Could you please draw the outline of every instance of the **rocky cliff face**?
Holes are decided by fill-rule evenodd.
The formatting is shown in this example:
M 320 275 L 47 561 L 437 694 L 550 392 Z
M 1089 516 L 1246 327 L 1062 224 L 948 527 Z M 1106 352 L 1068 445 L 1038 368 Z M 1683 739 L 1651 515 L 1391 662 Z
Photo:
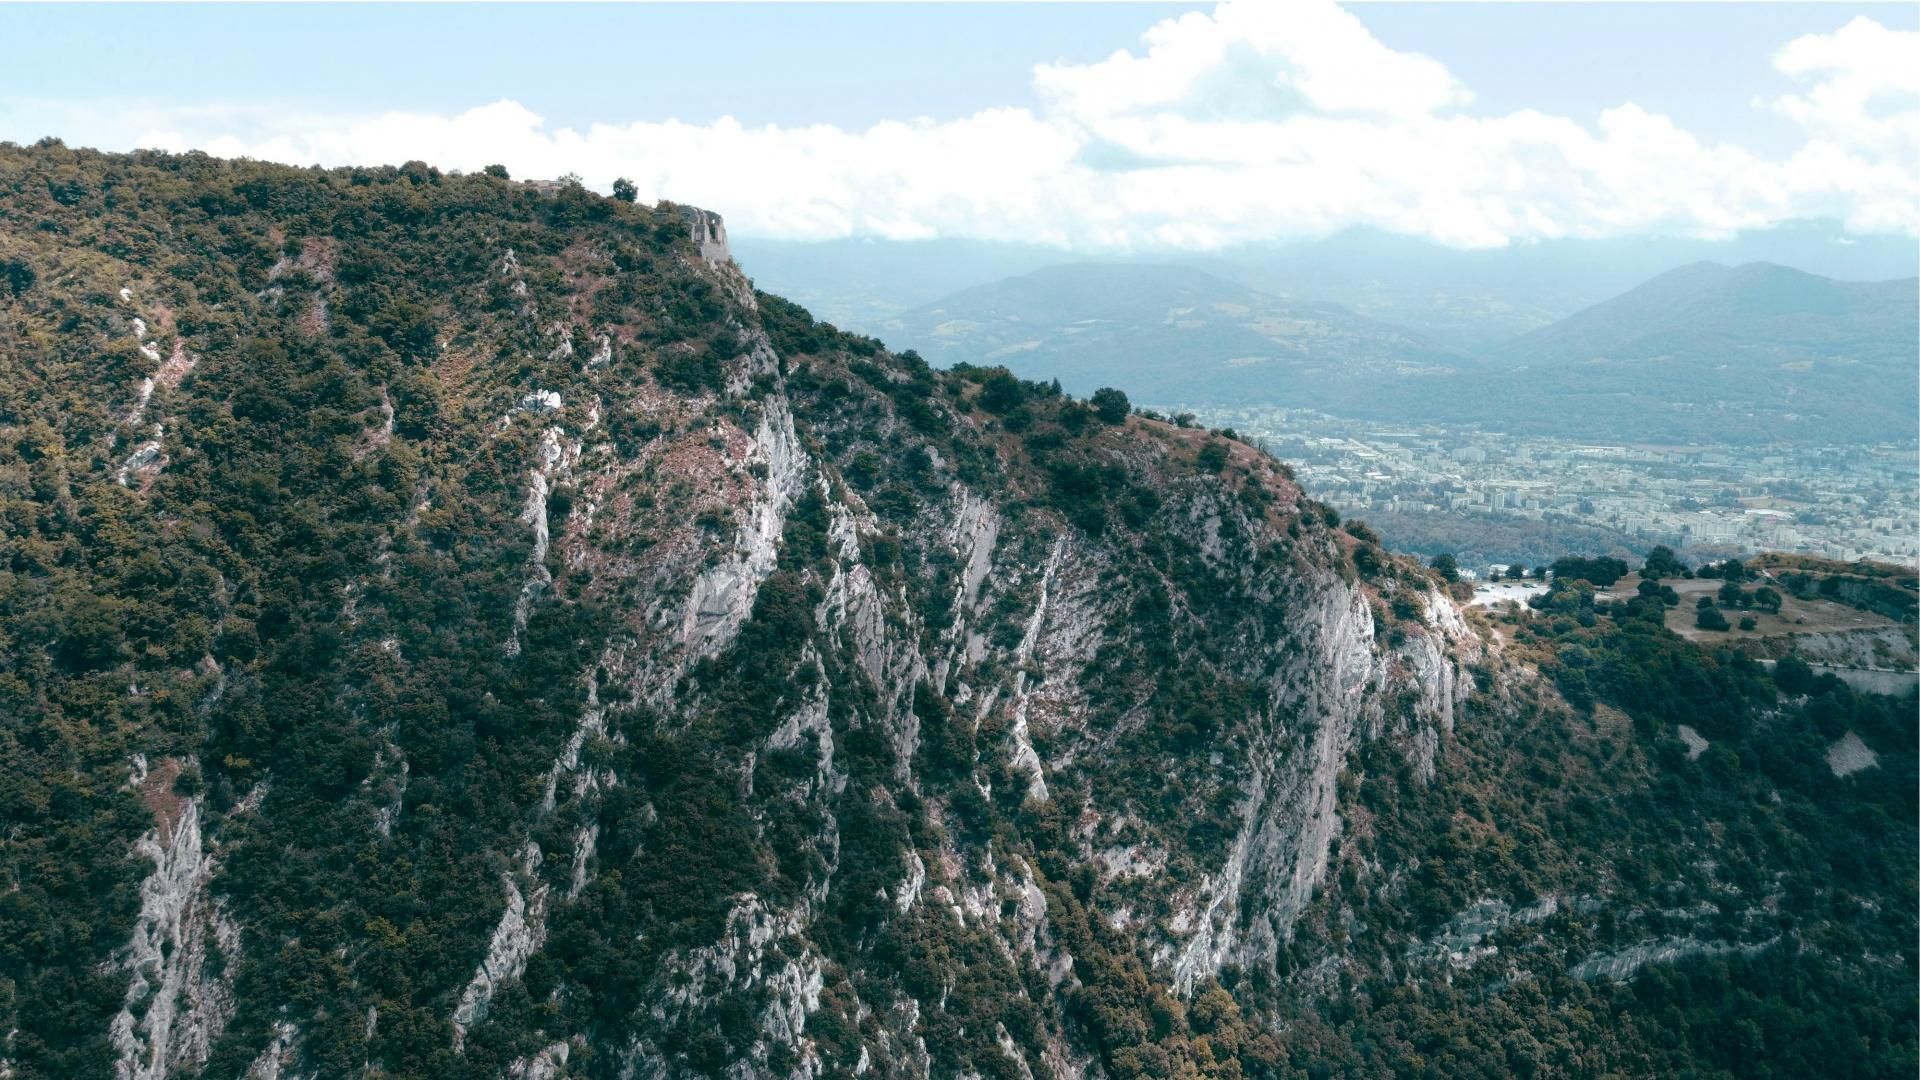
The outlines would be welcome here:
M 7 307 L 10 513 L 28 533 L 3 584 L 14 760 L 50 786 L 22 799 L 47 838 L 91 836 L 89 903 L 55 915 L 57 890 L 21 893 L 22 922 L 79 940 L 13 972 L 7 1067 L 17 1075 L 82 1074 L 102 1062 L 122 1076 L 1064 1076 L 1229 1074 L 1281 1068 L 1274 1034 L 1286 1009 L 1367 972 L 1454 966 L 1493 934 L 1578 909 L 1486 898 L 1426 945 L 1390 905 L 1423 863 L 1381 841 L 1396 827 L 1354 797 L 1369 777 L 1444 788 L 1458 724 L 1499 725 L 1550 690 L 1503 658 L 1422 569 L 1389 557 L 1301 493 L 1283 466 L 1231 437 L 1108 414 L 998 371 L 935 372 L 751 289 L 714 215 L 407 169 L 324 175 L 175 158 L 99 159 L 11 157 L 12 216 L 47 220 L 59 242 L 0 238 L 0 255 L 33 271 Z M 62 1030 L 19 996 L 84 972 L 98 984 Z M 1692 947 L 1629 931 L 1591 967 L 1613 972 Z M 114 218 L 127 198 L 170 211 Z

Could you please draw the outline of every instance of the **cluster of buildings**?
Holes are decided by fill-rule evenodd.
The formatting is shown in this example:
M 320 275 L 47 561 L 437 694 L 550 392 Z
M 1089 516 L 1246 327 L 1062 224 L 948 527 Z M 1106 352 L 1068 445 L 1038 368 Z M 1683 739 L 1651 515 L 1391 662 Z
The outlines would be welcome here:
M 1256 407 L 1211 410 L 1194 418 L 1210 428 L 1228 428 L 1292 465 L 1309 492 L 1346 512 L 1410 511 L 1488 513 L 1568 521 L 1607 529 L 1645 544 L 1662 543 L 1709 553 L 1794 552 L 1845 560 L 1868 558 L 1905 565 L 1920 564 L 1920 448 L 1913 444 L 1810 447 L 1609 445 L 1475 430 L 1383 426 L 1306 411 Z

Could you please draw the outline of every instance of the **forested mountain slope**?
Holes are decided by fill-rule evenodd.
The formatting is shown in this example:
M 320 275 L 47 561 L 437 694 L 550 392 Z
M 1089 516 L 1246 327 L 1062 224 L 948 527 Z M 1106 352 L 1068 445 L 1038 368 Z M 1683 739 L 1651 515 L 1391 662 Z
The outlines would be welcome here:
M 1539 416 L 1581 415 L 1626 429 L 1651 423 L 1694 424 L 1734 441 L 1758 432 L 1769 438 L 1888 441 L 1913 438 L 1920 395 L 1914 376 L 1920 344 L 1920 281 L 1845 282 L 1761 262 L 1736 267 L 1700 263 L 1673 270 L 1621 295 L 1488 351 L 1487 361 L 1508 371 L 1499 380 L 1523 386 Z
M 1432 577 L 1299 492 L 1283 466 L 1230 439 L 1094 407 L 998 370 L 935 371 L 749 289 L 703 212 L 407 167 L 323 172 L 189 156 L 103 154 L 0 145 L 0 1019 L 0 1075 L 14 1077 L 1241 1076 L 1414 1075 L 1909 1075 L 1913 1072 L 1914 707 L 1687 645 L 1659 626 L 1659 597 L 1610 606 L 1573 581 L 1533 618 L 1468 622 Z M 1850 739 L 1878 758 L 1838 776 L 1828 750 Z

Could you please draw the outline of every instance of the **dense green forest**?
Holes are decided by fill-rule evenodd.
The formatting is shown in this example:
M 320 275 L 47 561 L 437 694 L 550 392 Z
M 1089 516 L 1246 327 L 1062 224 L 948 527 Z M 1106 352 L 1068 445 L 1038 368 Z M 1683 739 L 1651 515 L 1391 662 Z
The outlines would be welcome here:
M 192 155 L 104 155 L 48 144 L 0 147 L 0 974 L 0 1076 L 325 1076 L 1911 1076 L 1915 1070 L 1916 703 L 1862 695 L 1787 661 L 1772 669 L 1667 632 L 1659 594 L 1607 604 L 1573 571 L 1534 609 L 1461 620 L 1436 573 L 1299 491 L 1285 466 L 1230 437 L 1134 415 L 1118 390 L 1081 399 L 994 367 L 944 369 L 825 324 L 704 257 L 688 231 L 698 211 L 425 166 L 311 171 Z M 1829 757 L 1850 739 L 1876 757 L 1843 777 Z

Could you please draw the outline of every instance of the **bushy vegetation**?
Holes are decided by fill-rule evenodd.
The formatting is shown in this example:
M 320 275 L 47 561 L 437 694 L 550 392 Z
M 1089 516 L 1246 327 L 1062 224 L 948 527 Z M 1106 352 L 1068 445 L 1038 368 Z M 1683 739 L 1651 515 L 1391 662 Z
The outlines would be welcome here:
M 668 357 L 713 354 L 721 309 L 703 283 L 665 271 L 687 240 L 677 214 L 566 191 L 549 197 L 491 175 L 454 177 L 420 166 L 316 173 L 188 155 L 109 157 L 49 147 L 0 149 L 0 254 L 12 268 L 0 318 L 0 810 L 10 824 L 0 916 L 0 1008 L 19 1031 L 6 1052 L 24 1075 L 108 1075 L 104 1037 L 126 979 L 103 963 L 131 926 L 143 863 L 129 854 L 152 815 L 124 785 L 131 754 L 198 759 L 182 778 L 223 814 L 254 788 L 271 792 L 270 812 L 226 819 L 219 892 L 245 919 L 252 962 L 243 967 L 237 1032 L 259 1032 L 282 1005 L 337 1020 L 309 1025 L 305 1052 L 328 1072 L 378 1056 L 400 1075 L 486 1074 L 484 1054 L 463 1065 L 447 1057 L 447 995 L 470 975 L 480 945 L 499 905 L 496 883 L 528 805 L 527 777 L 540 775 L 581 712 L 587 641 L 605 634 L 604 614 L 590 599 L 539 608 L 510 663 L 501 648 L 530 539 L 518 516 L 532 434 L 523 428 L 495 439 L 443 439 L 537 383 L 549 335 L 523 321 L 497 263 L 510 246 L 530 263 L 577 243 L 600 245 L 631 333 L 663 358 L 655 378 L 711 387 L 710 375 L 681 380 Z M 144 496 L 112 479 L 135 434 L 120 423 L 144 368 L 128 320 L 136 309 L 198 360 L 188 382 L 156 391 L 148 420 L 165 417 L 167 465 Z M 386 741 L 402 746 L 411 771 L 403 826 L 384 842 L 370 831 L 360 790 Z M 463 382 L 447 377 L 450 356 L 483 343 L 490 351 Z M 342 607 L 379 614 L 384 640 L 357 631 Z M 378 444 L 382 395 L 394 413 L 392 441 Z M 322 291 L 330 298 L 324 328 L 305 321 Z M 383 1017 L 373 1044 L 365 1039 L 367 1005 Z M 217 1058 L 210 1070 L 238 1075 L 246 1061 Z M 327 258 L 277 278 L 271 267 Z M 564 285 L 533 277 L 535 296 Z
M 1912 1070 L 1913 705 L 1862 696 L 1792 660 L 1773 668 L 1680 641 L 1661 624 L 1674 592 L 1649 581 L 1631 601 L 1597 599 L 1627 568 L 1616 559 L 1563 560 L 1540 608 L 1504 628 L 1531 669 L 1494 663 L 1423 771 L 1412 702 L 1388 699 L 1339 782 L 1340 828 L 1328 877 L 1272 970 L 1236 970 L 1176 992 L 1163 955 L 1171 900 L 1227 863 L 1263 741 L 1320 718 L 1274 706 L 1274 680 L 1299 650 L 1297 590 L 1354 586 L 1388 651 L 1429 635 L 1427 596 L 1459 566 L 1391 555 L 1373 529 L 1299 495 L 1286 469 L 1226 432 L 1134 415 L 1117 389 L 1084 401 L 995 367 L 941 371 L 701 269 L 678 208 L 425 167 L 312 171 L 186 155 L 106 155 L 0 146 L 0 550 L 0 1014 L 5 1058 L 20 1077 L 111 1075 L 107 1029 L 128 985 L 114 961 L 132 926 L 145 861 L 129 853 L 174 799 L 203 799 L 219 864 L 211 892 L 242 928 L 234 1015 L 203 1075 L 241 1076 L 282 1019 L 298 1024 L 300 1068 L 324 1076 L 493 1077 L 555 1040 L 580 1035 L 571 1074 L 613 1077 L 641 1041 L 678 1075 L 793 1071 L 793 1050 L 766 1038 L 773 979 L 680 1008 L 689 964 L 750 910 L 806 912 L 805 931 L 765 941 L 767 971 L 817 971 L 817 1007 L 804 1017 L 818 1075 L 909 1074 L 922 1040 L 935 1075 L 1019 1076 L 1009 1045 L 1040 1076 L 1058 1045 L 1117 1077 L 1403 1075 L 1902 1075 Z M 796 491 L 737 637 L 647 694 L 634 671 L 666 664 L 690 577 L 723 561 L 749 522 L 727 485 L 767 477 L 749 442 L 778 404 L 817 470 Z M 566 431 L 631 483 L 602 505 L 568 482 L 547 492 L 549 587 L 514 630 L 530 574 L 529 469 L 541 450 L 540 391 L 564 396 Z M 450 1017 L 518 880 L 548 889 L 547 938 L 455 1051 Z M 1471 904 L 1564 899 L 1552 919 L 1501 936 L 1502 960 L 1450 975 L 1418 950 Z M 153 363 L 130 320 L 196 359 L 190 378 L 156 388 L 142 424 L 163 423 L 164 469 L 123 485 L 115 477 L 142 432 L 125 419 Z M 1626 984 L 1573 977 L 1572 961 L 1670 932 L 1763 946 L 1653 965 Z M 1072 583 L 1087 674 L 1067 686 L 1024 644 L 1041 600 Z M 1037 697 L 1026 736 L 1049 762 L 1072 733 L 1079 759 L 1048 772 L 1049 799 L 1033 799 L 1001 693 L 1017 684 Z M 949 536 L 962 488 L 996 513 L 995 577 L 981 585 Z M 1103 871 L 1088 822 L 1119 824 L 1165 858 L 1146 882 Z M 593 798 L 546 788 L 593 701 L 605 730 L 577 747 Z M 1881 752 L 1878 767 L 1839 779 L 1821 755 L 1848 731 Z M 133 754 L 181 766 L 170 790 L 127 787 Z M 599 852 L 574 896 L 564 855 L 590 826 Z M 846 613 L 855 568 L 884 608 Z M 776 355 L 768 368 L 742 360 L 763 332 Z M 1048 721 L 1070 698 L 1076 732 Z M 1680 724 L 1712 744 L 1692 755 Z M 521 868 L 529 839 L 548 863 Z

